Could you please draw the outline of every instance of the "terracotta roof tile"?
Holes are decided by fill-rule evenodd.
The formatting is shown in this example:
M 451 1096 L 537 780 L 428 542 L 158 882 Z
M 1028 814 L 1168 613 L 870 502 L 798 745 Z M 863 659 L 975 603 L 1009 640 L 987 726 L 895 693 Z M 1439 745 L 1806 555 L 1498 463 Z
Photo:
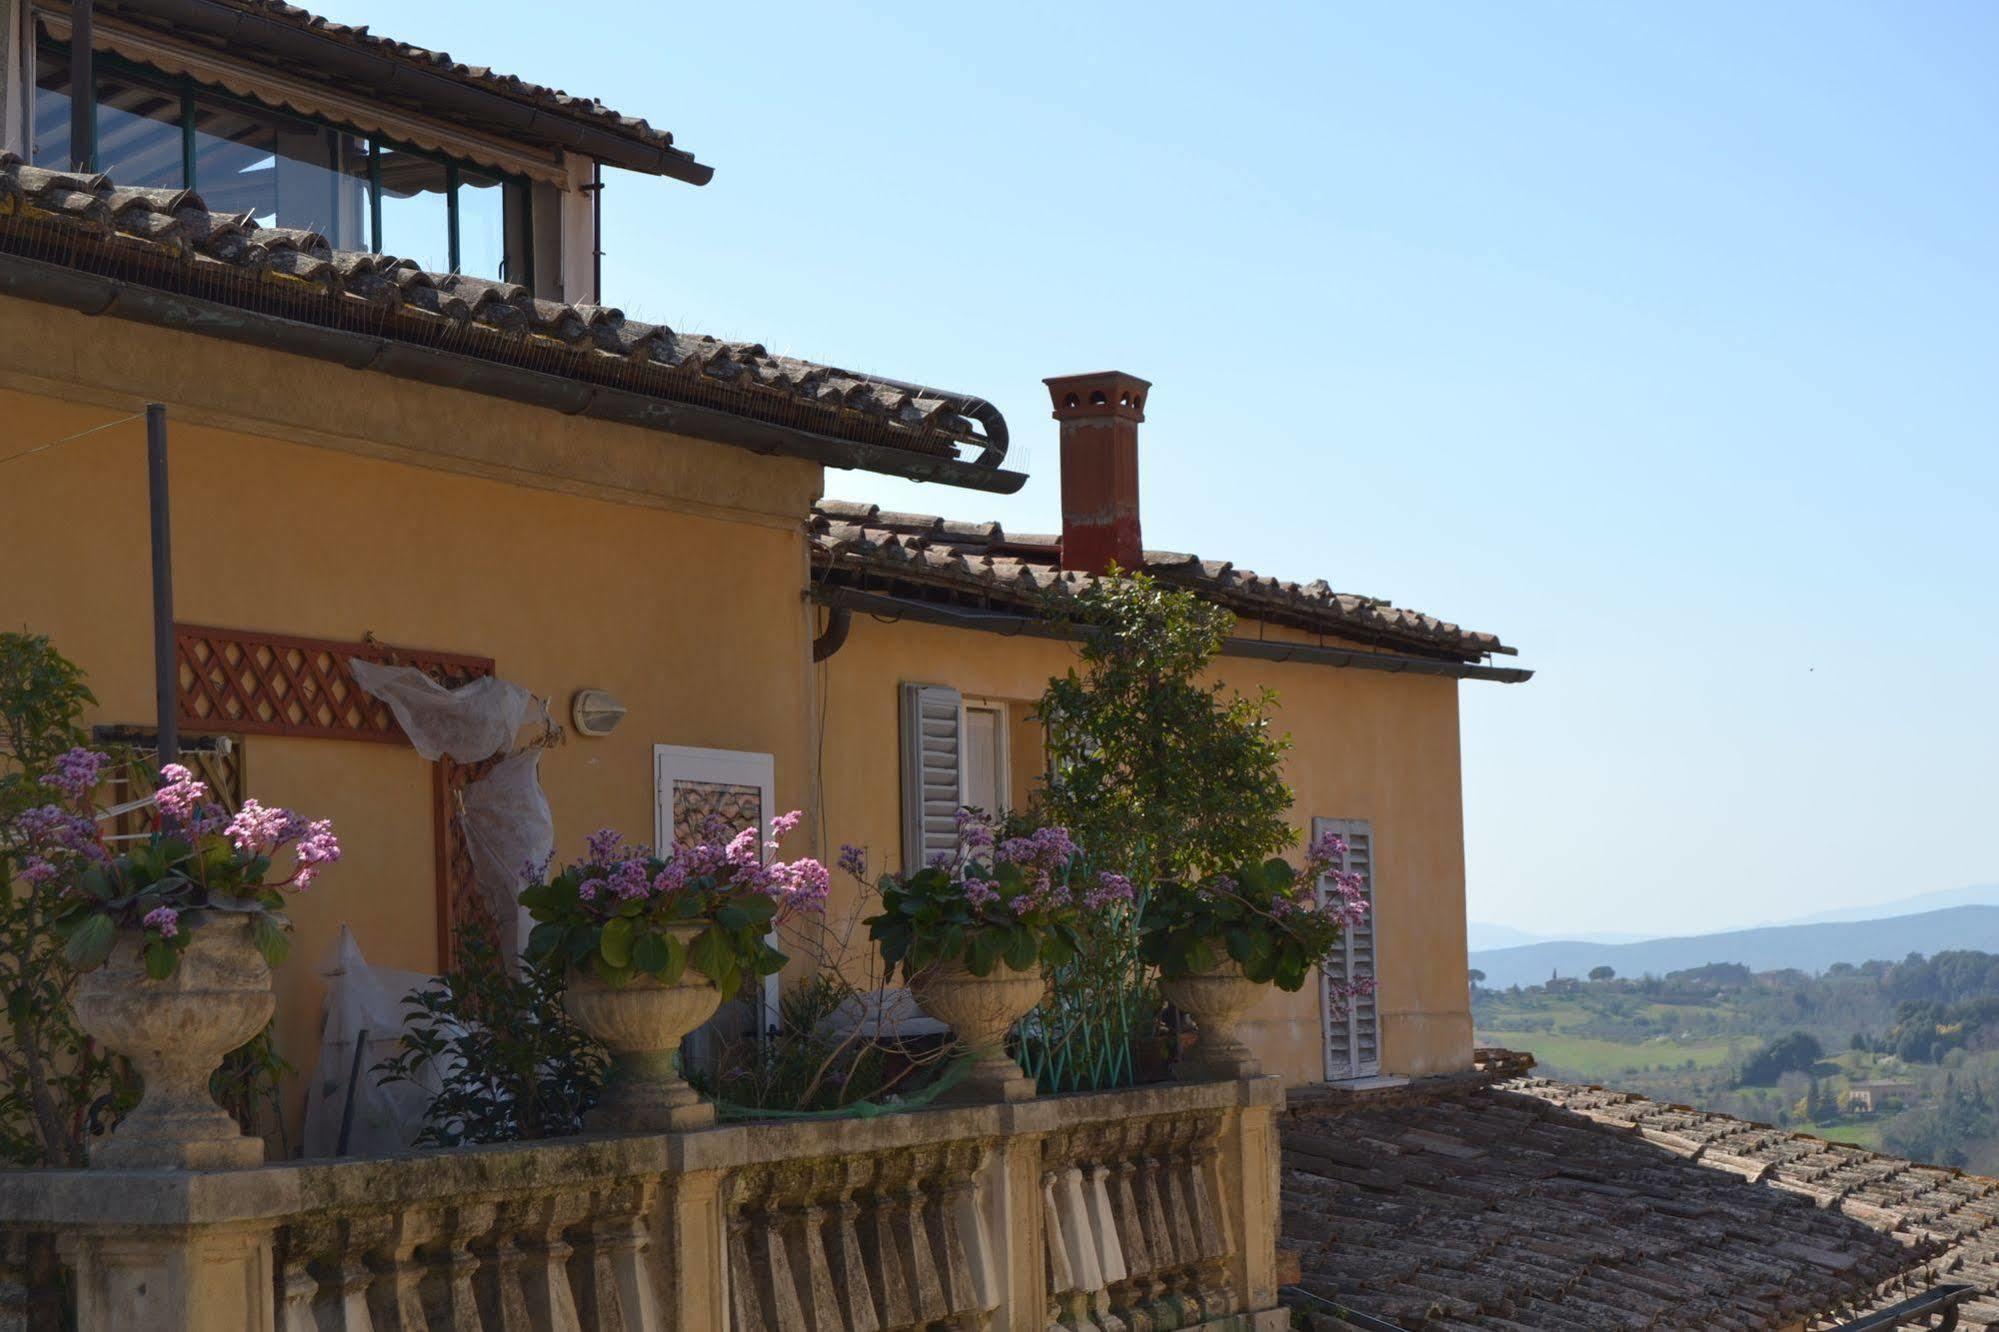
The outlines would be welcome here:
M 1814 1326 L 1837 1311 L 1884 1306 L 1943 1280 L 1970 1280 L 1999 1290 L 1999 1238 L 1988 1207 L 1999 1185 L 1603 1089 L 1521 1078 L 1488 1089 L 1391 1101 L 1319 1098 L 1293 1105 L 1283 1135 L 1283 1220 L 1287 1246 L 1300 1251 L 1300 1285 L 1309 1292 L 1409 1329 L 1775 1328 L 1802 1318 Z M 1770 1173 L 1762 1184 L 1711 1164 L 1706 1154 L 1723 1141 Z M 1999 1299 L 1987 1315 L 1968 1307 L 1966 1327 L 1999 1327 Z M 1813 1189 L 1816 1199 L 1788 1190 L 1778 1176 Z M 1931 1221 L 1941 1195 L 1951 1227 Z
M 1093 577 L 1061 570 L 1059 537 L 1006 534 L 998 523 L 953 522 L 937 516 L 884 511 L 875 505 L 829 500 L 817 505 L 810 521 L 817 569 L 864 571 L 1008 598 L 1016 605 L 1034 610 L 1084 589 Z M 1495 635 L 1475 631 L 1374 598 L 1333 592 L 1323 580 L 1304 585 L 1257 575 L 1229 564 L 1174 552 L 1147 550 L 1146 569 L 1160 580 L 1190 589 L 1246 618 L 1260 618 L 1376 645 L 1473 661 L 1495 653 L 1513 654 Z
M 279 0 L 216 0 L 220 4 L 252 16 L 325 38 L 377 57 L 403 64 L 573 121 L 592 125 L 638 145 L 667 152 L 693 165 L 693 155 L 674 147 L 674 135 L 644 119 L 621 114 L 594 98 L 576 95 L 486 67 L 459 61 L 447 53 L 375 34 L 365 25 L 344 24 Z M 144 5 L 127 6 L 114 2 L 106 8 L 127 19 L 154 27 L 168 27 L 164 19 L 149 12 Z M 270 61 L 255 45 L 240 44 L 232 49 L 239 58 Z
M 956 458 L 961 449 L 984 451 L 994 442 L 971 413 L 986 406 L 973 399 L 905 386 L 846 370 L 772 354 L 760 344 L 730 342 L 629 319 L 615 307 L 565 304 L 536 298 L 523 286 L 474 277 L 431 273 L 394 256 L 334 250 L 318 232 L 259 225 L 251 216 L 210 213 L 194 191 L 119 187 L 106 177 L 47 170 L 0 152 L 0 248 L 92 271 L 133 264 L 147 283 L 249 306 L 280 303 L 288 316 L 436 344 L 447 338 L 453 351 L 800 427 L 836 438 L 884 444 L 932 456 Z

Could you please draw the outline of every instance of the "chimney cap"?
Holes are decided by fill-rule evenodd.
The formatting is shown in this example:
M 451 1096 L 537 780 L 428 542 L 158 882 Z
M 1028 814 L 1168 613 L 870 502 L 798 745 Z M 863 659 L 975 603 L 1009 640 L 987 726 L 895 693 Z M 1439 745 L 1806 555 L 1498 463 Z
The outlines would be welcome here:
M 1050 392 L 1054 420 L 1063 421 L 1097 418 L 1120 418 L 1142 423 L 1144 419 L 1143 406 L 1151 385 L 1148 381 L 1117 370 L 1053 377 L 1043 380 Z

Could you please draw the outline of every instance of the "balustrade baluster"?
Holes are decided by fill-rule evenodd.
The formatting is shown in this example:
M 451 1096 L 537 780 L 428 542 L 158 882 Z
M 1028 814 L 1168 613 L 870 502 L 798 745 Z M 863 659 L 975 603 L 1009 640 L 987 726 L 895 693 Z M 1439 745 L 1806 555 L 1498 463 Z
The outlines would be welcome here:
M 435 1222 L 429 1213 L 418 1209 L 406 1209 L 382 1222 L 369 1247 L 369 1262 L 375 1277 L 366 1290 L 367 1307 L 375 1332 L 428 1332 L 421 1291 L 425 1270 L 418 1253 L 419 1246 L 431 1235 Z
M 941 1321 L 950 1315 L 937 1257 L 925 1216 L 927 1200 L 923 1187 L 925 1162 L 912 1153 L 901 1154 L 897 1167 L 897 1238 L 909 1275 L 909 1290 L 917 1320 L 925 1324 Z
M 882 1332 L 895 1332 L 919 1321 L 896 1231 L 900 1215 L 897 1182 L 889 1170 L 889 1157 L 869 1159 L 870 1190 L 863 1202 L 861 1229 L 870 1268 L 876 1279 L 875 1300 Z
M 581 1332 L 582 1326 L 570 1284 L 569 1261 L 574 1249 L 563 1236 L 566 1229 L 583 1221 L 588 1213 L 588 1195 L 567 1194 L 536 1199 L 515 1209 L 512 1226 L 520 1251 L 519 1282 L 528 1317 L 528 1325 L 537 1332 Z
M 830 1208 L 833 1238 L 828 1257 L 834 1277 L 836 1303 L 847 1332 L 879 1332 L 880 1326 L 857 1222 L 863 1210 L 854 1197 L 855 1191 L 866 1183 L 872 1172 L 866 1163 L 850 1158 L 838 1162 L 835 1196 Z
M 497 1208 L 490 1204 L 472 1204 L 445 1209 L 439 1235 L 418 1249 L 428 1266 L 420 1286 L 423 1308 L 431 1332 L 484 1332 L 475 1280 L 482 1266 L 480 1256 L 471 1249 L 473 1241 L 485 1235 L 496 1221 Z

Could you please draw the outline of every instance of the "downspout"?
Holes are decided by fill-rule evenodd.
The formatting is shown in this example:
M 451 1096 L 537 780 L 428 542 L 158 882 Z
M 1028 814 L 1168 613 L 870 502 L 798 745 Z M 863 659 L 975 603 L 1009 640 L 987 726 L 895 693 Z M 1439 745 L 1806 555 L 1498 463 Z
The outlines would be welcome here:
M 94 173 L 96 166 L 96 140 L 94 84 L 93 25 L 94 0 L 74 0 L 71 11 L 70 92 L 70 161 L 72 169 L 84 173 Z
M 828 606 L 828 619 L 824 630 L 814 641 L 812 647 L 812 660 L 816 664 L 827 660 L 843 647 L 849 636 L 852 624 L 852 612 L 847 606 Z

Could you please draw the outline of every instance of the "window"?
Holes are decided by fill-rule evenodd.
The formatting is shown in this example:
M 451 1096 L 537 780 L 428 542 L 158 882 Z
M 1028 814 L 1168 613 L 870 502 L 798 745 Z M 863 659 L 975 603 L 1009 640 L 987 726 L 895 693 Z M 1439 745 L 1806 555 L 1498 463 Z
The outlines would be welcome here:
M 368 249 L 369 187 L 366 139 L 316 122 L 223 97 L 193 95 L 192 182 L 212 211 L 250 214 L 262 225 L 318 231 L 337 249 Z M 116 170 L 107 163 L 105 171 L 122 184 Z M 100 126 L 100 161 L 105 139 Z
M 1008 711 L 1004 702 L 966 699 L 963 704 L 961 722 L 964 762 L 963 804 L 993 815 L 1004 813 L 1012 804 L 1011 794 Z
M 957 848 L 956 814 L 964 803 L 961 728 L 962 699 L 957 690 L 944 686 L 904 683 L 901 687 L 902 790 L 902 868 L 906 871 L 918 869 L 938 854 L 951 855 Z
M 382 143 L 374 144 L 374 170 L 380 193 L 380 204 L 373 250 L 410 260 L 429 272 L 451 272 L 451 170 L 446 162 L 428 155 Z
M 1335 870 L 1361 875 L 1370 910 L 1363 922 L 1346 932 L 1336 953 L 1322 965 L 1322 1014 L 1325 1030 L 1325 1076 L 1329 1082 L 1380 1076 L 1381 1071 L 1379 993 L 1366 994 L 1338 1005 L 1329 991 L 1334 984 L 1377 977 L 1374 862 L 1371 824 L 1368 820 L 1314 819 L 1312 833 L 1315 840 L 1331 831 L 1348 843 L 1348 853 Z M 1319 885 L 1322 898 L 1326 885 Z
M 758 827 L 760 840 L 768 840 L 774 809 L 774 757 L 769 754 L 655 744 L 655 847 L 671 848 L 677 840 L 698 841 L 713 821 L 733 831 Z M 731 1005 L 688 1039 L 694 1066 L 712 1069 L 717 1039 L 733 1039 L 748 1031 L 766 1030 L 779 1020 L 779 976 L 746 979 L 739 998 L 751 1000 L 747 1005 Z
M 95 61 L 95 167 L 121 186 L 195 189 L 215 213 L 248 213 L 262 225 L 318 231 L 337 249 L 385 252 L 432 270 L 534 284 L 531 188 L 526 180 L 208 88 L 99 51 Z M 37 45 L 33 161 L 42 167 L 70 167 L 70 66 L 66 46 L 45 40 Z

